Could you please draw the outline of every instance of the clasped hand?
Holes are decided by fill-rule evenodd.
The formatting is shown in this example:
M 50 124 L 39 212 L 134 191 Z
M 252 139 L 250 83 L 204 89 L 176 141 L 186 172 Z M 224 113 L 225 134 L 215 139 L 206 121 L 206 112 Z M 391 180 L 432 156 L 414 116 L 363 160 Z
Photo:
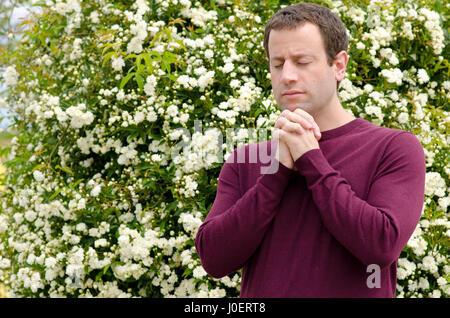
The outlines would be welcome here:
M 291 169 L 295 169 L 294 162 L 301 156 L 308 151 L 314 149 L 320 149 L 318 141 L 321 137 L 320 130 L 313 117 L 305 111 L 297 108 L 293 111 L 288 110 L 284 110 L 276 121 L 273 135 L 273 139 L 278 142 L 276 157 L 282 164 Z

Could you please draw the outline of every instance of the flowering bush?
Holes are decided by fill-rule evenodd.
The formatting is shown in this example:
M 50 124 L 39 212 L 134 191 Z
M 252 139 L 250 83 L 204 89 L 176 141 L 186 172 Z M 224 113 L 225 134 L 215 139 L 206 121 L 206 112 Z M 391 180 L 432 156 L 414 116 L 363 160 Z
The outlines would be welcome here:
M 4 149 L 6 171 L 0 209 L 0 278 L 9 288 L 11 296 L 40 297 L 133 297 L 235 297 L 239 293 L 240 271 L 219 279 L 210 278 L 202 267 L 194 247 L 195 233 L 214 201 L 218 175 L 224 160 L 237 146 L 256 141 L 251 132 L 273 126 L 279 112 L 272 95 L 267 64 L 262 44 L 264 26 L 285 1 L 213 1 L 163 0 L 111 1 L 51 0 L 39 4 L 43 11 L 23 23 L 29 26 L 16 50 L 1 53 L 4 81 L 8 86 L 8 95 L 0 100 L 14 112 L 12 147 Z M 449 123 L 447 100 L 450 95 L 449 67 L 447 21 L 448 6 L 439 1 L 379 1 L 315 1 L 329 7 L 342 18 L 350 34 L 349 62 L 346 79 L 339 85 L 341 101 L 349 112 L 383 126 L 411 131 L 420 139 L 426 154 L 426 198 L 421 221 L 401 255 L 398 265 L 398 297 L 448 297 L 450 268 L 448 263 L 449 223 L 448 219 L 449 191 L 448 138 L 445 133 Z

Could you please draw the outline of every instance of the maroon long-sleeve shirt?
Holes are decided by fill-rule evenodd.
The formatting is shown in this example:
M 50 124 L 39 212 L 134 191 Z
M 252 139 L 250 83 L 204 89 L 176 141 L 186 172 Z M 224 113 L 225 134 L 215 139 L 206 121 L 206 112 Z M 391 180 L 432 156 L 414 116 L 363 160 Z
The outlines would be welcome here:
M 240 297 L 394 297 L 396 288 L 396 271 L 397 259 L 419 221 L 424 201 L 425 167 L 424 152 L 420 142 L 413 133 L 401 130 L 380 127 L 362 118 L 357 118 L 344 125 L 321 133 L 320 148 L 308 151 L 295 161 L 296 171 L 288 168 L 280 163 L 278 171 L 272 174 L 261 174 L 262 162 L 249 163 L 249 152 L 258 153 L 260 147 L 265 147 L 270 155 L 270 141 L 242 146 L 236 149 L 224 164 L 219 175 L 216 198 L 210 211 L 197 233 L 195 243 L 197 251 L 206 273 L 218 279 L 243 267 Z M 245 153 L 246 163 L 239 163 L 237 158 Z M 379 276 L 375 266 L 367 268 L 371 263 L 380 267 Z

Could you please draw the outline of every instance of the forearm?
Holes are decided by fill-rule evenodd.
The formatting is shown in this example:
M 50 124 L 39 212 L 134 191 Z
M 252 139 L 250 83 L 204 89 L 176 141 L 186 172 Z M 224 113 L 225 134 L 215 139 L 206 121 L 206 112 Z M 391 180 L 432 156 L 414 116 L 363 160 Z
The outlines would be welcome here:
M 420 188 L 413 186 L 420 183 L 420 179 L 424 172 L 424 168 L 417 167 L 417 180 L 407 179 L 402 180 L 401 173 L 397 176 L 393 175 L 380 180 L 371 190 L 368 201 L 359 198 L 346 180 L 341 174 L 330 166 L 320 150 L 313 150 L 298 159 L 295 164 L 299 170 L 306 178 L 308 187 L 318 208 L 323 224 L 336 239 L 364 264 L 377 264 L 382 267 L 390 265 L 399 255 L 414 229 L 420 217 L 423 201 L 423 193 Z
M 218 193 L 215 201 L 205 221 L 200 227 L 197 233 L 195 242 L 197 251 L 205 270 L 213 277 L 222 277 L 241 268 L 251 256 L 260 243 L 271 221 L 276 214 L 282 195 L 287 184 L 292 170 L 280 165 L 280 171 L 274 174 L 263 175 L 258 178 L 256 184 L 241 197 L 232 197 L 225 195 L 230 187 L 237 187 L 233 183 L 219 180 Z

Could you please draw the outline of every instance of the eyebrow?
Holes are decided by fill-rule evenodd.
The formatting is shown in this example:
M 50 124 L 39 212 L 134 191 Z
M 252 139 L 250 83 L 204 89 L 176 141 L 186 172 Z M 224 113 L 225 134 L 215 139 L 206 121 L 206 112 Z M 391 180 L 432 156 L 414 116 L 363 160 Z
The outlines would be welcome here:
M 292 55 L 294 58 L 305 57 L 313 57 L 313 55 L 312 54 L 304 53 L 296 53 Z M 284 58 L 280 56 L 275 56 L 270 59 L 272 60 L 284 60 Z

